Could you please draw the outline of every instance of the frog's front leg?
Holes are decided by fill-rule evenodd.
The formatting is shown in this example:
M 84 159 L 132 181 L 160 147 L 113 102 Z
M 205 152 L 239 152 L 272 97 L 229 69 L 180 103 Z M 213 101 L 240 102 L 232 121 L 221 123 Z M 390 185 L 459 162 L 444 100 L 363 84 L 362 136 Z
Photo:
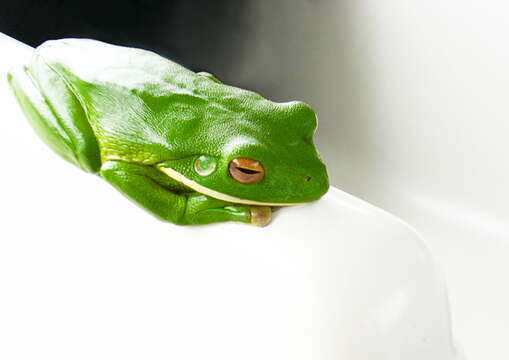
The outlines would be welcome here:
M 153 167 L 117 161 L 107 161 L 102 166 L 99 174 L 129 198 L 161 219 L 180 225 L 203 224 L 218 222 L 234 221 L 254 224 L 259 226 L 264 225 L 270 220 L 270 208 L 238 205 L 219 200 L 197 193 L 179 193 L 172 191 L 163 173 Z

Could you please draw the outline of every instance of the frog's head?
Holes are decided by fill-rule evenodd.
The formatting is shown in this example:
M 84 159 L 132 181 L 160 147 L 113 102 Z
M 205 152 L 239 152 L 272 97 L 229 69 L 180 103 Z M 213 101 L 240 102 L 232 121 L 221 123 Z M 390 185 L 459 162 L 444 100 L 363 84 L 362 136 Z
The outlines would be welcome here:
M 313 143 L 313 137 L 317 124 L 315 112 L 307 104 L 300 102 L 277 103 L 269 101 L 254 93 L 234 88 L 236 93 L 217 97 L 221 102 L 216 101 L 214 106 L 208 106 L 202 113 L 202 121 L 195 123 L 193 131 L 195 135 L 192 155 L 160 164 L 160 169 L 168 175 L 198 192 L 229 202 L 258 205 L 277 206 L 293 205 L 318 199 L 327 192 L 329 185 L 327 171 Z M 205 124 L 202 130 L 200 124 Z

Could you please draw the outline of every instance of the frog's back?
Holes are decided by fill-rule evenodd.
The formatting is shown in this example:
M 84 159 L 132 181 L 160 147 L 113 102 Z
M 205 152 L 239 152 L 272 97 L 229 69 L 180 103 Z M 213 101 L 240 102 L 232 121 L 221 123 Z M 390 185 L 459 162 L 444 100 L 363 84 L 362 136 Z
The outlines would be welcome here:
M 122 160 L 147 164 L 152 164 L 217 148 L 223 137 L 249 133 L 253 127 L 245 116 L 254 108 L 265 108 L 270 113 L 276 105 L 255 93 L 222 84 L 207 77 L 202 76 L 150 51 L 113 45 L 90 39 L 62 39 L 44 42 L 36 51 L 50 67 L 64 78 L 80 101 L 99 142 L 102 160 Z
M 280 103 L 272 102 L 253 92 L 222 84 L 206 76 L 202 76 L 150 51 L 113 45 L 90 39 L 63 39 L 45 42 L 37 51 L 53 69 L 65 79 L 81 102 L 99 142 L 102 160 L 122 160 L 147 164 L 151 164 L 195 154 L 217 155 L 227 142 L 240 137 L 257 139 L 257 141 L 272 141 L 269 147 L 275 149 L 281 143 L 286 143 L 294 135 L 296 139 L 312 135 L 316 125 L 315 113 L 306 105 L 298 102 Z M 263 136 L 259 134 L 281 134 L 283 138 Z M 290 126 L 296 131 L 288 132 Z
M 83 107 L 99 143 L 102 160 L 121 160 L 151 164 L 174 157 L 178 145 L 170 142 L 167 134 L 177 132 L 179 119 L 177 102 L 182 102 L 180 110 L 203 100 L 194 94 L 193 88 L 196 74 L 173 62 L 149 51 L 133 48 L 117 46 L 90 39 L 60 39 L 46 42 L 36 49 L 36 53 L 55 71 L 62 76 L 80 101 Z M 161 101 L 161 97 L 173 97 L 174 109 L 163 108 L 162 104 L 170 104 L 166 101 Z M 176 98 L 179 94 L 182 101 Z
M 114 45 L 91 39 L 61 39 L 47 41 L 37 48 L 36 52 L 43 57 L 50 66 L 70 79 L 76 79 L 93 84 L 108 83 L 115 84 L 126 88 L 141 89 L 152 86 L 156 86 L 162 89 L 170 89 L 172 85 L 189 87 L 195 78 L 196 74 L 180 65 L 150 51 L 141 49 Z

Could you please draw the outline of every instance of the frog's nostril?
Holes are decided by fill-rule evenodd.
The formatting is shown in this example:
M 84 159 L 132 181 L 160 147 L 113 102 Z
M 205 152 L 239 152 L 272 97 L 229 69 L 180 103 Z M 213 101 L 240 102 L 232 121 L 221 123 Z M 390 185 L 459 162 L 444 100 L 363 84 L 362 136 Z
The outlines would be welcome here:
M 309 176 L 306 176 L 304 179 L 305 182 L 309 182 L 313 179 Z

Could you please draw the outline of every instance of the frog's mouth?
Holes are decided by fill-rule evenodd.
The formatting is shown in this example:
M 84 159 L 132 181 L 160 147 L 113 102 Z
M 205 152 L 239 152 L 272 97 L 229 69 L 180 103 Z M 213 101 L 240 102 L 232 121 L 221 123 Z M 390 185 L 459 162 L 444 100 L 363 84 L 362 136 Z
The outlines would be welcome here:
M 209 196 L 213 198 L 233 203 L 242 204 L 264 206 L 289 206 L 302 205 L 302 203 L 288 203 L 266 202 L 257 201 L 246 199 L 244 199 L 225 194 L 208 188 L 192 180 L 187 178 L 180 173 L 170 168 L 164 167 L 158 167 L 161 171 L 171 178 L 183 184 L 199 193 Z

